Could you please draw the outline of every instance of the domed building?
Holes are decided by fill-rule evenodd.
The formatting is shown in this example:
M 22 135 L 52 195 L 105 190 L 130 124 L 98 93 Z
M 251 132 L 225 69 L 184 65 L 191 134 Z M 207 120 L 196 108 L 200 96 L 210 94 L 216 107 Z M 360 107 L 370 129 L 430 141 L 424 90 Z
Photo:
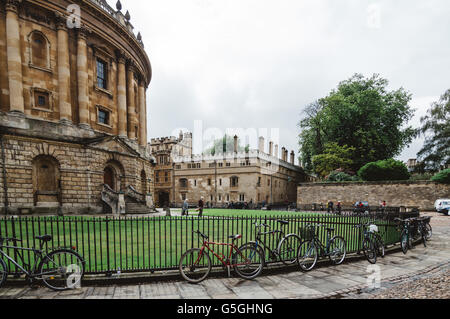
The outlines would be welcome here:
M 0 0 L 0 140 L 1 144 L 0 205 L 9 214 L 58 214 L 144 213 L 149 211 L 152 204 L 152 192 L 153 161 L 147 142 L 147 127 L 146 92 L 152 77 L 151 64 L 145 51 L 140 32 L 136 35 L 128 12 L 123 13 L 120 1 L 113 10 L 104 0 L 80 0 L 76 1 L 56 0 L 43 1 L 31 0 Z

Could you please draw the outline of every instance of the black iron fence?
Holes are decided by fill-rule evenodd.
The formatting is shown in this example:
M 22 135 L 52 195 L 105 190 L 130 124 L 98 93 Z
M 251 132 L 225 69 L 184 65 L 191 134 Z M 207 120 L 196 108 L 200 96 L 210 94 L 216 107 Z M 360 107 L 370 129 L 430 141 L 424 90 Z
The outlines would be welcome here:
M 61 247 L 74 247 L 86 259 L 86 274 L 110 274 L 118 272 L 142 272 L 177 269 L 181 255 L 188 249 L 201 246 L 201 239 L 192 232 L 198 230 L 210 236 L 210 240 L 218 242 L 229 242 L 228 235 L 242 234 L 239 245 L 255 240 L 255 222 L 269 224 L 273 230 L 282 228 L 286 234 L 299 233 L 300 228 L 308 224 L 321 224 L 335 229 L 335 234 L 343 236 L 346 240 L 348 253 L 361 251 L 361 230 L 353 227 L 371 220 L 377 225 L 386 244 L 393 245 L 399 242 L 400 236 L 392 216 L 382 215 L 360 216 L 342 216 L 315 213 L 317 214 L 288 215 L 264 217 L 195 217 L 110 217 L 106 218 L 84 217 L 29 217 L 21 218 L 5 217 L 0 220 L 0 237 L 14 237 L 22 240 L 19 246 L 28 247 L 38 246 L 39 242 L 35 237 L 39 235 L 48 234 L 53 236 L 53 241 L 48 244 L 50 249 Z M 277 237 L 269 235 L 265 240 L 274 250 L 277 245 Z M 27 251 L 24 257 L 25 263 L 32 263 L 33 257 Z M 322 242 L 326 242 L 326 232 L 322 230 L 320 234 Z M 289 221 L 288 226 L 281 226 L 279 220 Z M 9 264 L 10 270 L 13 274 L 16 270 L 14 265 Z M 221 247 L 223 255 L 228 255 L 225 247 Z M 13 251 L 6 251 L 11 256 L 15 255 Z M 417 217 L 415 214 L 404 217 Z

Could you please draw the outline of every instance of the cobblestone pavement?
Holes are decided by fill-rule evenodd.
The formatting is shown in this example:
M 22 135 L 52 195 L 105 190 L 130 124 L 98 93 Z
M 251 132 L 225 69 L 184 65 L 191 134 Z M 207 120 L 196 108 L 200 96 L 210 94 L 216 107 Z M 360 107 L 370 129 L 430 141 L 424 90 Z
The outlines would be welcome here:
M 390 253 L 378 262 L 381 285 L 380 289 L 371 289 L 368 285 L 368 278 L 373 272 L 366 260 L 349 261 L 338 267 L 327 266 L 321 267 L 308 273 L 298 272 L 294 270 L 290 272 L 279 272 L 271 275 L 266 273 L 253 281 L 246 281 L 239 278 L 211 278 L 198 285 L 193 285 L 183 281 L 177 277 L 175 281 L 154 282 L 146 284 L 126 285 L 118 285 L 107 287 L 84 287 L 78 290 L 58 293 L 44 288 L 0 288 L 0 298 L 29 299 L 275 299 L 351 298 L 449 298 L 450 249 L 450 217 L 433 214 L 427 214 L 433 216 L 432 225 L 434 230 L 433 239 L 425 249 L 421 244 L 405 255 L 401 252 Z

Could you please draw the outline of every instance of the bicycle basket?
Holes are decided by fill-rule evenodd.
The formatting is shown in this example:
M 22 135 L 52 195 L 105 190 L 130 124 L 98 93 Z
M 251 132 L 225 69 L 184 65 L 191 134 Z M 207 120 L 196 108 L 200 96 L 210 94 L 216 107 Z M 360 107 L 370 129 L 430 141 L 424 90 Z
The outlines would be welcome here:
M 300 227 L 299 230 L 299 234 L 301 239 L 304 240 L 308 240 L 308 241 L 313 239 L 314 237 L 314 228 L 308 227 Z

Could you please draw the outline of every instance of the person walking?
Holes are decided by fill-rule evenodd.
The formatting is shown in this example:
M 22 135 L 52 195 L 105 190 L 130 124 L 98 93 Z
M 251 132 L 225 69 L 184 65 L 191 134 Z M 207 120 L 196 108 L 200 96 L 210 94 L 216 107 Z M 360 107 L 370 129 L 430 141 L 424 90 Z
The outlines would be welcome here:
M 182 216 L 188 216 L 188 212 L 189 206 L 188 199 L 185 199 L 184 204 L 183 202 L 182 212 Z
M 337 211 L 338 215 L 341 215 L 342 213 L 342 205 L 340 201 L 338 201 L 337 206 Z
M 204 205 L 204 199 L 202 196 L 200 200 L 199 199 L 198 207 L 197 211 L 199 212 L 199 217 L 202 217 L 203 213 Z

